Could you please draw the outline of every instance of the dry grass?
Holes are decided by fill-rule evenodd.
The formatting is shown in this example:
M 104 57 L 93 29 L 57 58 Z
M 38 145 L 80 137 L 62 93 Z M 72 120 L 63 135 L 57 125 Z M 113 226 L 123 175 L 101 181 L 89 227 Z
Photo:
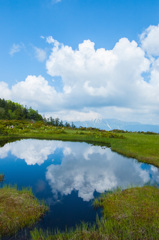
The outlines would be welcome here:
M 33 195 L 30 189 L 25 189 L 21 191 L 17 191 L 16 187 L 7 186 L 3 186 L 3 188 L 0 188 L 0 236 L 13 234 L 15 233 L 20 229 L 26 226 L 34 224 L 41 216 L 43 216 L 47 208 L 44 204 L 40 204 L 36 198 Z
M 4 174 L 1 173 L 0 176 L 0 183 L 2 183 L 4 179 Z

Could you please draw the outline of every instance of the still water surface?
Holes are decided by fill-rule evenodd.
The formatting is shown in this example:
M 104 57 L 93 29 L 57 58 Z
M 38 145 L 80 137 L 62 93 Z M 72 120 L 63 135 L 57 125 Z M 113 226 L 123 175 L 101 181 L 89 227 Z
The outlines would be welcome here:
M 73 142 L 67 142 L 48 140 L 43 140 L 27 139 L 9 143 L 0 148 L 0 172 L 5 173 L 5 183 L 10 184 L 17 184 L 18 189 L 19 188 L 31 186 L 34 194 L 39 199 L 44 199 L 50 207 L 50 211 L 46 215 L 36 226 L 45 229 L 50 228 L 52 229 L 57 228 L 64 230 L 66 226 L 71 227 L 81 223 L 81 221 L 94 222 L 96 217 L 96 213 L 92 206 L 92 199 L 96 196 L 105 191 L 111 190 L 119 186 L 125 188 L 130 185 L 159 184 L 159 169 L 151 165 L 140 163 L 133 159 L 129 159 L 114 152 L 112 152 L 110 148 L 95 146 L 85 143 Z

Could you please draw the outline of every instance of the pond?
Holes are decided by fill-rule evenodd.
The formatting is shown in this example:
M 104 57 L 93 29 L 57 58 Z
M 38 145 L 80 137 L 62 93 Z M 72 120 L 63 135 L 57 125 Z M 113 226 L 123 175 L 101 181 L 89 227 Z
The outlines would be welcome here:
M 0 148 L 0 172 L 5 173 L 5 184 L 16 184 L 19 190 L 20 188 L 31 186 L 35 196 L 39 199 L 44 199 L 49 206 L 50 210 L 41 221 L 35 227 L 46 229 L 56 229 L 65 230 L 66 225 L 69 228 L 81 223 L 81 221 L 90 222 L 95 222 L 97 212 L 92 208 L 92 202 L 93 198 L 103 192 L 114 189 L 118 187 L 126 188 L 132 184 L 134 186 L 141 186 L 145 184 L 155 185 L 155 184 L 159 185 L 159 169 L 151 165 L 140 163 L 136 160 L 122 156 L 114 152 L 109 148 L 91 145 L 86 143 L 74 142 L 68 142 L 49 140 L 26 139 L 6 144 Z

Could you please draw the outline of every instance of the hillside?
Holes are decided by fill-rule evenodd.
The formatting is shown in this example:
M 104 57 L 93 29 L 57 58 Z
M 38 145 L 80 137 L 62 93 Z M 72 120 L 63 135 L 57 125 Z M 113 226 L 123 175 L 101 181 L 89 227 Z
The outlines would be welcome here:
M 0 119 L 3 120 L 34 120 L 38 121 L 43 119 L 41 115 L 38 113 L 39 112 L 34 110 L 30 107 L 31 108 L 24 107 L 21 105 L 17 103 L 15 103 L 9 100 L 5 100 L 0 98 Z

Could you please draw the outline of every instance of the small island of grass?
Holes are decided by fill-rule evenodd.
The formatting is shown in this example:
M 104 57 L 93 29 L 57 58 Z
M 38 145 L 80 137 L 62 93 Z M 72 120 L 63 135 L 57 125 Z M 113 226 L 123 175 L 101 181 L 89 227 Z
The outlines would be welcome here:
M 30 226 L 32 225 L 43 216 L 47 208 L 45 205 L 40 203 L 33 195 L 31 189 L 24 189 L 20 191 L 15 187 L 7 186 L 4 185 L 0 190 L 0 236 L 15 234 L 17 231 L 25 227 L 26 226 Z

